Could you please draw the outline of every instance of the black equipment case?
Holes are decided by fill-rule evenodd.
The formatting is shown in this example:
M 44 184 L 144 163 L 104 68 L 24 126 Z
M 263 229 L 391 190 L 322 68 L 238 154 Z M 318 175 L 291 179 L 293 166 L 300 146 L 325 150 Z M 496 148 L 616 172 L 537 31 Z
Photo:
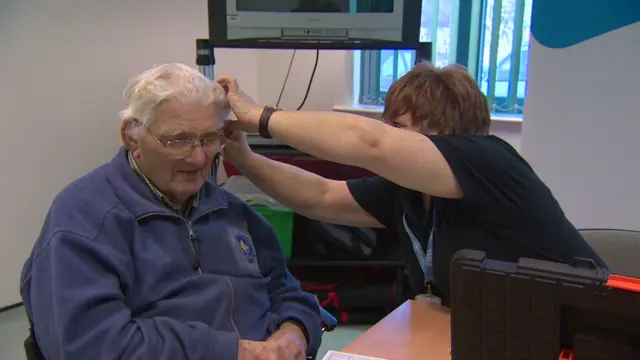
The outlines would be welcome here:
M 451 304 L 452 360 L 636 360 L 640 359 L 640 280 L 611 274 L 605 269 L 598 269 L 591 260 L 577 259 L 572 265 L 522 258 L 517 264 L 487 259 L 484 252 L 463 250 L 456 254 L 451 264 Z

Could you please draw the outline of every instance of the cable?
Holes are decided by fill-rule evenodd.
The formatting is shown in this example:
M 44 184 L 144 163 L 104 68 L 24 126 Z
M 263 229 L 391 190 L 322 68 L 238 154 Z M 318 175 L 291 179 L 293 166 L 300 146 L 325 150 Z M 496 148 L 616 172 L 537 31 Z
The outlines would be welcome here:
M 297 109 L 297 110 L 301 110 L 302 108 L 305 104 L 307 99 L 314 79 L 318 64 L 319 60 L 319 50 L 316 50 L 315 63 L 309 80 L 305 95 L 301 103 Z
M 276 105 L 276 107 L 279 107 L 288 80 L 296 54 L 297 49 L 294 49 L 294 50 L 291 57 L 290 62 L 285 79 L 282 86 Z

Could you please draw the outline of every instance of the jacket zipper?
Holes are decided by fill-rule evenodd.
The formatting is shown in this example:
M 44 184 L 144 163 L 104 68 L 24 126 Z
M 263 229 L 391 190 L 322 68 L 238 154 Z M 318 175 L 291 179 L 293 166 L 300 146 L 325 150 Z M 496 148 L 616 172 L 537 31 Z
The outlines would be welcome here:
M 232 305 L 230 315 L 230 321 L 234 330 L 236 334 L 240 337 L 240 334 L 236 324 L 234 315 L 235 309 L 235 290 L 231 280 L 228 276 L 224 276 L 231 290 L 231 295 Z
M 215 208 L 214 208 L 200 214 L 191 221 L 185 217 L 179 216 L 185 223 L 186 227 L 188 231 L 189 242 L 193 253 L 194 259 L 194 270 L 200 274 L 204 274 L 204 273 L 200 264 L 200 257 L 199 252 L 196 248 L 195 243 L 195 234 L 192 227 L 192 222 L 194 222 L 205 215 L 225 207 L 224 206 L 220 206 Z
M 194 254 L 195 264 L 194 264 L 197 270 L 200 274 L 203 274 L 203 271 L 200 265 L 199 253 L 196 248 L 194 243 L 195 235 L 192 226 L 192 222 L 194 222 L 199 218 L 220 208 L 216 208 L 202 214 L 190 221 L 184 217 L 183 220 L 184 220 L 188 231 L 190 243 Z M 231 292 L 231 301 L 230 322 L 237 336 L 240 337 L 240 334 L 236 323 L 234 314 L 235 310 L 235 289 L 231 280 L 228 276 L 224 276 L 224 277 L 228 284 Z
M 196 249 L 194 242 L 195 238 L 195 234 L 192 227 L 192 223 L 205 215 L 215 211 L 227 207 L 223 206 L 219 206 L 209 210 L 200 214 L 195 218 L 191 221 L 185 217 L 174 214 L 168 213 L 150 213 L 140 217 L 136 219 L 138 221 L 148 217 L 155 216 L 166 216 L 180 219 L 184 222 L 188 232 L 188 236 L 189 242 L 194 258 L 194 270 L 200 274 L 204 274 L 199 262 L 199 255 Z
M 168 216 L 182 219 L 186 226 L 188 233 L 190 246 L 194 255 L 196 271 L 202 275 L 204 273 L 199 263 L 199 256 L 194 243 L 195 238 L 195 234 L 192 227 L 192 222 L 194 222 L 205 215 L 225 207 L 223 206 L 219 206 L 199 215 L 191 221 L 184 217 L 172 214 L 162 213 L 151 213 L 137 219 L 138 220 L 151 216 Z M 236 334 L 240 336 L 235 320 L 234 314 L 235 308 L 235 289 L 230 278 L 228 276 L 224 276 L 231 290 L 231 303 L 230 322 Z
M 235 310 L 235 289 L 231 280 L 228 276 L 224 276 L 228 284 L 231 291 L 231 302 L 230 321 L 233 328 L 237 336 L 240 337 L 240 334 L 236 323 L 234 314 Z M 222 207 L 218 207 L 211 210 L 205 213 L 201 214 L 197 217 L 192 220 L 195 221 L 206 214 L 210 213 L 221 208 Z M 187 228 L 188 226 L 190 236 L 194 236 L 193 231 L 191 227 L 191 223 L 187 221 Z M 192 246 L 195 252 L 195 248 L 192 240 Z M 201 275 L 203 270 L 199 267 Z M 199 258 L 198 261 L 199 263 Z
M 194 259 L 194 270 L 198 272 L 198 273 L 202 275 L 203 271 L 200 265 L 199 252 L 196 248 L 195 243 L 195 235 L 190 221 L 184 218 L 183 219 L 184 221 L 188 231 L 189 241 L 193 253 Z

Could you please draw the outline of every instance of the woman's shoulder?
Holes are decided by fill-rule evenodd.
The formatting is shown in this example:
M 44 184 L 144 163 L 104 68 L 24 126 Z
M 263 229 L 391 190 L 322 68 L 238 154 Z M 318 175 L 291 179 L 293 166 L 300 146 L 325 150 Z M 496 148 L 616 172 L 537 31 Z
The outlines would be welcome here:
M 504 151 L 518 153 L 510 143 L 499 137 L 494 135 L 429 135 L 428 137 L 438 148 L 448 146 L 457 148 L 461 150 L 478 151 Z
M 430 139 L 450 165 L 455 167 L 457 163 L 478 166 L 486 166 L 491 168 L 500 167 L 524 166 L 530 168 L 528 164 L 511 144 L 499 137 L 494 135 L 450 135 L 446 136 L 429 136 Z

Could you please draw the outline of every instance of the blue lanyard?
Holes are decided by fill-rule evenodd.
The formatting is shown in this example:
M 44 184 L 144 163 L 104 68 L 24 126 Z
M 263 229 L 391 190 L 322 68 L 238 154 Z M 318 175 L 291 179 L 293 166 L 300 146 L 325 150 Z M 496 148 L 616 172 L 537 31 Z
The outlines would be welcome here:
M 414 251 L 420 266 L 424 275 L 425 284 L 431 284 L 435 281 L 433 274 L 433 237 L 435 225 L 435 209 L 434 212 L 433 221 L 427 244 L 427 249 L 425 253 L 420 242 L 408 225 L 406 219 L 406 211 L 403 216 L 403 224 L 407 234 L 411 239 Z

